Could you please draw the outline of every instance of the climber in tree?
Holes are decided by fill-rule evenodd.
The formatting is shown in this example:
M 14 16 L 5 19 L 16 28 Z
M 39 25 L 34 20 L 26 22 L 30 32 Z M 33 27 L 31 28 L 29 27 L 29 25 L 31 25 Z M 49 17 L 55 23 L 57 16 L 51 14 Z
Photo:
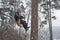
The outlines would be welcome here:
M 21 23 L 27 32 L 28 29 L 26 21 L 22 20 L 23 19 L 26 17 L 21 16 L 21 9 L 20 11 L 19 7 L 15 13 L 14 17 L 16 22 L 19 26 Z

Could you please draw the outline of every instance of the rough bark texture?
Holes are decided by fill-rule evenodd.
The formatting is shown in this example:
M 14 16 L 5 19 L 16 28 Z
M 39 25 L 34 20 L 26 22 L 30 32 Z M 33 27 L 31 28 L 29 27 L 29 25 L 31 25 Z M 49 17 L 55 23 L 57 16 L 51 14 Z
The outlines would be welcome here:
M 32 11 L 31 16 L 32 14 L 31 25 L 31 40 L 38 40 L 38 0 L 31 0 L 32 2 Z

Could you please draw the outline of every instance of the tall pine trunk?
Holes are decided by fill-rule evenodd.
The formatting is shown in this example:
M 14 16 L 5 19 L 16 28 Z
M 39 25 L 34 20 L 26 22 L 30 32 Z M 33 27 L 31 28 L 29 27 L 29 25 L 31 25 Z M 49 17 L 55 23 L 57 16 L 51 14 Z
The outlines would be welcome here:
M 31 0 L 32 2 L 32 6 L 31 17 L 32 15 L 31 22 L 31 40 L 38 40 L 38 0 Z
M 51 17 L 51 13 L 49 13 L 49 19 L 48 20 L 49 24 L 49 28 L 50 36 L 50 40 L 53 40 L 52 35 L 52 24 Z
M 51 5 L 50 3 L 48 7 L 49 7 L 48 13 L 48 17 L 49 27 L 50 36 L 50 40 L 53 40 L 53 36 L 52 29 L 52 24 L 51 13 Z M 51 0 L 49 0 L 49 1 L 50 1 Z

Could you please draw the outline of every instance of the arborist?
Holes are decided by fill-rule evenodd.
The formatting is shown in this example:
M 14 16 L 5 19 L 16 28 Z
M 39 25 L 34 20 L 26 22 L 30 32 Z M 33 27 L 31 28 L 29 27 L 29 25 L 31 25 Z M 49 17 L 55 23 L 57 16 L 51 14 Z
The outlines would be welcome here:
M 21 9 L 20 11 L 19 7 L 15 13 L 14 17 L 17 24 L 18 25 L 22 24 L 26 31 L 27 31 L 29 27 L 27 27 L 27 25 L 26 21 L 23 20 L 25 17 L 21 15 Z

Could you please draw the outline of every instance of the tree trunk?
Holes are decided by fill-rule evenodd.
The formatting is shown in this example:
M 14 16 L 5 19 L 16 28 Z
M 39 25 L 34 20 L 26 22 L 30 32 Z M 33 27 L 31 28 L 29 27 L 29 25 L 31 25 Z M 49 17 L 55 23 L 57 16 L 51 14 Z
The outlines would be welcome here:
M 31 0 L 32 2 L 32 10 L 31 17 L 32 15 L 31 22 L 31 40 L 38 40 L 38 0 Z
M 52 29 L 52 25 L 51 14 L 51 4 L 49 4 L 48 16 L 49 28 L 50 36 L 50 40 L 53 40 Z M 51 0 L 49 0 L 49 1 L 50 1 Z
M 52 35 L 52 24 L 51 17 L 51 13 L 49 13 L 49 19 L 48 20 L 49 24 L 49 28 L 50 36 L 50 40 L 53 40 Z

